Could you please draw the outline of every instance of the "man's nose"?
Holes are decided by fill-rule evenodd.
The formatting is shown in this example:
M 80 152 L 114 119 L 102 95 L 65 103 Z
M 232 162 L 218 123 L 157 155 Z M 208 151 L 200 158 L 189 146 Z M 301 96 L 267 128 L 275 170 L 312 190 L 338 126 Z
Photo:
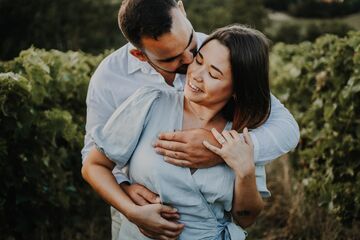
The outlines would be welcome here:
M 182 58 L 182 64 L 191 64 L 193 62 L 194 56 L 192 52 L 188 50 L 186 50 L 183 55 Z

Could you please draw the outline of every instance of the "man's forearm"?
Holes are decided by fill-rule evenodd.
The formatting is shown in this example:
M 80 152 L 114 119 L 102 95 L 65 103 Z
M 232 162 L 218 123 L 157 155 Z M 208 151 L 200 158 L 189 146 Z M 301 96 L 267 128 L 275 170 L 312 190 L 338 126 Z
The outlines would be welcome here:
M 101 161 L 102 156 L 97 150 L 93 149 L 89 154 L 88 158 L 84 163 L 82 169 L 82 173 L 83 177 L 92 187 L 104 200 L 126 216 L 130 213 L 132 209 L 136 206 L 130 198 L 122 189 L 117 182 L 111 171 L 113 164 L 108 160 Z
M 271 100 L 272 102 L 271 109 L 271 113 L 267 121 L 262 125 L 255 129 L 251 130 L 251 136 L 253 140 L 254 144 L 255 155 L 254 155 L 256 163 L 265 163 L 275 159 L 284 154 L 285 154 L 295 148 L 299 141 L 300 135 L 299 127 L 296 121 L 290 112 L 281 104 L 279 100 L 272 96 Z

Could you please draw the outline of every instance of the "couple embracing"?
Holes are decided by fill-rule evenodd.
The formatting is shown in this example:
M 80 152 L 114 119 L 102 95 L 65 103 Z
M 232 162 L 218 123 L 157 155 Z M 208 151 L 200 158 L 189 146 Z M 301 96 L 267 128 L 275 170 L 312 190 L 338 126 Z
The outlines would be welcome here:
M 105 58 L 94 74 L 90 82 L 87 99 L 87 118 L 82 174 L 85 179 L 103 199 L 113 207 L 112 239 L 246 239 L 245 228 L 253 223 L 263 207 L 263 198 L 271 195 L 266 186 L 265 164 L 294 148 L 299 140 L 298 126 L 291 114 L 269 91 L 269 44 L 267 38 L 259 31 L 240 25 L 232 25 L 218 29 L 208 36 L 195 32 L 185 13 L 182 3 L 171 0 L 124 0 L 119 11 L 119 25 L 129 43 Z

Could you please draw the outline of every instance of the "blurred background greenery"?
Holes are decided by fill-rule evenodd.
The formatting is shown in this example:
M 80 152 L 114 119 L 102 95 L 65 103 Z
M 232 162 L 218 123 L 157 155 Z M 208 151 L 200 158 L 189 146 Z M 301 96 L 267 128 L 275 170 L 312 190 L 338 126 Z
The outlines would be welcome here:
M 89 79 L 101 60 L 111 52 L 126 43 L 117 25 L 117 13 L 121 0 L 50 0 L 0 0 L 0 25 L 1 29 L 0 52 L 0 191 L 0 239 L 110 239 L 109 207 L 97 197 L 80 176 L 81 160 L 80 151 L 82 147 L 85 121 L 85 98 Z M 274 43 L 271 52 L 271 79 L 272 91 L 293 113 L 301 128 L 301 141 L 296 151 L 268 165 L 268 183 L 272 196 L 257 223 L 249 229 L 249 239 L 359 239 L 360 233 L 360 142 L 360 12 L 360 0 L 207 0 L 203 1 L 183 0 L 188 16 L 196 31 L 208 33 L 216 28 L 235 22 L 247 24 L 263 31 Z
M 44 0 L 0 0 L 0 29 L 2 29 L 0 47 L 0 59 L 5 60 L 11 59 L 18 55 L 21 50 L 26 49 L 33 45 L 38 48 L 65 50 L 81 50 L 85 52 L 96 54 L 100 53 L 105 49 L 115 49 L 126 43 L 117 26 L 117 13 L 121 0 L 56 0 L 52 1 Z M 250 25 L 265 32 L 275 42 L 297 43 L 306 40 L 313 40 L 324 33 L 332 33 L 343 37 L 349 29 L 360 30 L 360 0 L 354 0 L 254 0 L 208 0 L 204 1 L 184 0 L 188 16 L 197 31 L 208 33 L 217 28 L 236 22 Z

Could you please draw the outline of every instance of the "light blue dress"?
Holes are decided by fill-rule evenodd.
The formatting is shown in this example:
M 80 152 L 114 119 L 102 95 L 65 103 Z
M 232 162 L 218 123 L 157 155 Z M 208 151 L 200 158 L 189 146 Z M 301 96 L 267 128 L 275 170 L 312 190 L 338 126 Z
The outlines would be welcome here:
M 126 100 L 112 115 L 104 127 L 100 126 L 94 128 L 92 135 L 97 146 L 109 159 L 122 166 L 129 165 L 129 174 L 130 180 L 143 185 L 152 191 L 159 194 L 162 202 L 177 208 L 180 215 L 180 222 L 184 223 L 185 227 L 179 238 L 184 240 L 195 239 L 220 239 L 225 240 L 234 239 L 238 240 L 245 239 L 247 233 L 232 222 L 229 213 L 232 207 L 232 202 L 235 176 L 232 170 L 224 163 L 211 168 L 199 169 L 192 175 L 189 168 L 175 166 L 165 162 L 162 156 L 155 152 L 152 145 L 160 132 L 169 132 L 182 129 L 183 111 L 183 92 L 179 92 L 169 87 L 160 88 L 148 87 L 142 87 Z M 120 239 L 149 239 L 141 234 L 136 226 L 124 218 L 120 233 Z M 269 192 L 266 187 L 266 178 L 264 166 L 256 166 L 256 179 L 259 192 L 264 196 L 269 196 Z M 227 123 L 226 129 L 231 129 L 231 123 Z

